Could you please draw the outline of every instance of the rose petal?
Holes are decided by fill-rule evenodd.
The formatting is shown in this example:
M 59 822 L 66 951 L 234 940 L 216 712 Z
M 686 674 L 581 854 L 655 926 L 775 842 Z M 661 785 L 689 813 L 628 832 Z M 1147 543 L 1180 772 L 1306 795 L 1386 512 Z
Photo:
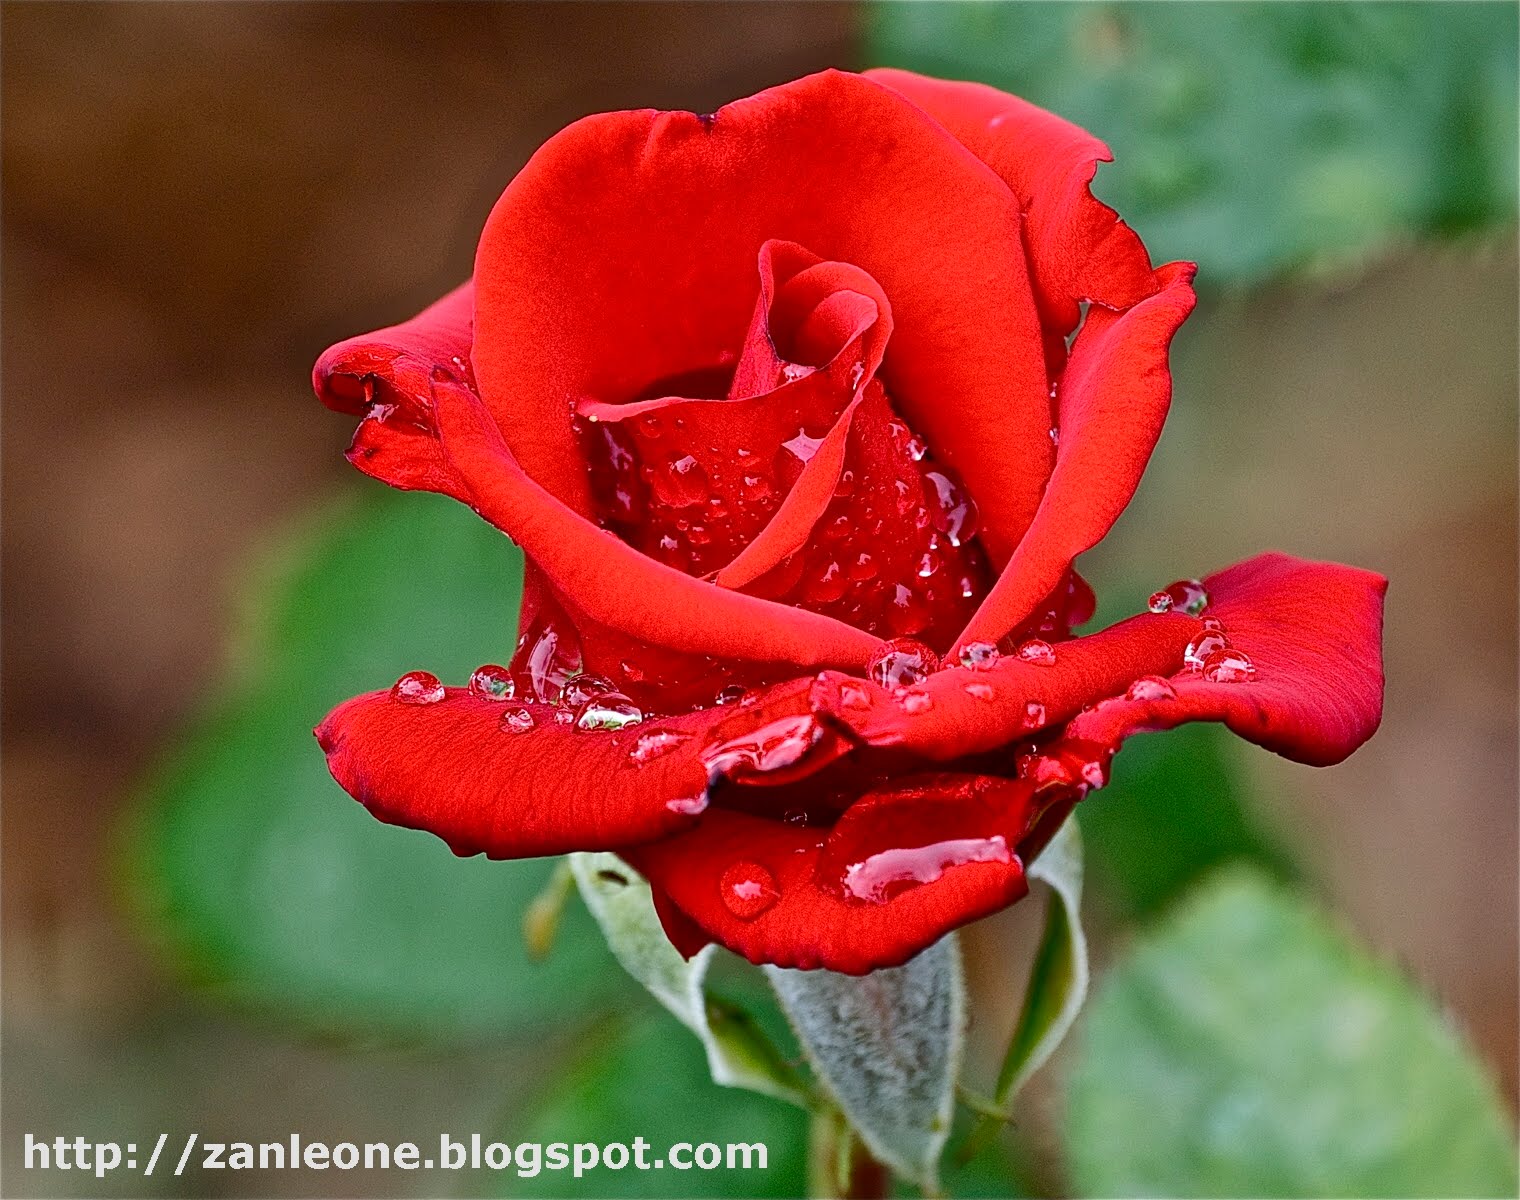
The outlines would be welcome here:
M 1127 309 L 1158 290 L 1146 250 L 1137 235 L 1108 207 L 1091 196 L 1090 185 L 1099 164 L 1113 159 L 1106 145 L 1081 128 L 1026 101 L 983 84 L 940 80 L 897 69 L 868 70 L 867 77 L 894 88 L 929 113 L 1005 180 L 1024 208 L 1031 275 L 1046 326 L 1060 339 L 1077 326 L 1080 301 L 1089 300 L 1112 309 Z
M 1007 792 L 1008 860 L 970 861 L 944 866 L 938 877 L 878 902 L 849 899 L 829 883 L 834 874 L 825 860 L 834 839 L 890 847 L 898 836 L 905 806 L 863 797 L 834 830 L 789 825 L 739 812 L 712 807 L 691 830 L 625 851 L 623 856 L 710 938 L 754 962 L 804 969 L 822 968 L 854 975 L 901 964 L 951 930 L 1009 905 L 1028 891 L 1016 843 L 1032 819 L 1028 786 L 1015 781 L 992 781 Z M 747 918 L 723 900 L 724 879 L 752 876 L 755 866 L 763 869 L 776 896 L 772 903 Z M 962 781 L 948 776 L 944 785 L 953 795 Z M 930 856 L 927 875 L 933 875 L 936 861 Z
M 1373 735 L 1380 723 L 1384 682 L 1381 649 L 1383 602 L 1387 581 L 1381 575 L 1337 564 L 1307 561 L 1274 552 L 1249 560 L 1205 580 L 1212 599 L 1205 615 L 1220 620 L 1231 647 L 1245 652 L 1257 671 L 1245 682 L 1208 682 L 1200 674 L 1184 673 L 1171 677 L 1175 698 L 1152 700 L 1114 699 L 1074 718 L 1066 735 L 1115 746 L 1132 733 L 1165 729 L 1194 720 L 1222 720 L 1235 734 L 1295 761 L 1321 766 L 1339 763 Z
M 1167 353 L 1173 336 L 1194 306 L 1192 264 L 1170 264 L 1156 272 L 1163 290 L 1120 315 L 1094 308 L 1077 338 L 1059 390 L 1059 445 L 1054 469 L 1036 515 L 998 581 L 961 634 L 959 642 L 996 641 L 1020 625 L 1063 579 L 1074 557 L 1101 541 L 1132 497 L 1162 429 L 1172 395 Z
M 548 141 L 507 189 L 487 224 L 476 259 L 478 334 L 472 355 L 483 393 L 525 472 L 576 511 L 591 512 L 584 465 L 568 419 L 571 400 L 589 396 L 615 403 L 644 393 L 654 382 L 713 365 L 743 342 L 753 311 L 753 264 L 764 241 L 778 236 L 869 272 L 891 298 L 896 327 L 884 369 L 885 385 L 906 416 L 979 501 L 989 552 L 1005 558 L 1033 514 L 1049 465 L 1047 382 L 1039 324 L 1020 248 L 1019 207 L 1001 179 L 900 94 L 855 75 L 827 71 L 729 105 L 711 117 L 647 111 L 590 116 Z
M 322 354 L 313 370 L 313 387 L 320 400 L 332 410 L 363 416 L 346 457 L 360 470 L 397 488 L 435 491 L 460 498 L 463 488 L 437 446 L 431 415 L 431 374 L 439 366 L 466 373 L 471 344 L 473 285 L 468 281 L 408 321 L 337 343 Z
M 719 729 L 735 717 L 730 709 L 713 709 L 653 720 L 615 732 L 580 730 L 555 718 L 565 711 L 542 703 L 483 699 L 460 688 L 448 688 L 444 699 L 430 704 L 405 704 L 381 690 L 356 697 L 336 707 L 315 730 L 335 780 L 383 822 L 434 832 L 460 855 L 484 853 L 493 858 L 529 857 L 581 850 L 613 850 L 690 827 L 704 804 L 709 771 L 700 757 Z M 747 714 L 761 720 L 805 709 L 806 684 L 795 682 L 770 689 Z M 501 728 L 503 715 L 518 710 L 530 712 L 534 724 L 522 732 Z M 664 732 L 680 740 L 647 748 L 644 762 L 636 759 L 641 740 Z

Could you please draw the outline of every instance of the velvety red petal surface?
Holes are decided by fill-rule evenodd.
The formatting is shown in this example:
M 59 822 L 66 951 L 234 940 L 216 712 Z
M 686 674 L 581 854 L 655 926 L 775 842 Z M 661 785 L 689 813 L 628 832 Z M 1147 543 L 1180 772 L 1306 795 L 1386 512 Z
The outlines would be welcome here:
M 960 476 L 982 509 L 988 550 L 1001 561 L 1032 518 L 1049 465 L 1047 381 L 1040 325 L 1021 250 L 1019 205 L 1005 183 L 932 119 L 896 92 L 858 76 L 827 71 L 728 105 L 712 116 L 646 111 L 588 116 L 546 143 L 505 191 L 486 226 L 476 259 L 477 336 L 472 356 L 482 392 L 525 472 L 577 512 L 591 512 L 583 461 L 569 421 L 570 406 L 587 399 L 614 403 L 638 397 L 654 382 L 731 362 L 752 321 L 756 254 L 769 238 L 796 242 L 826 260 L 855 264 L 879 282 L 891 300 L 895 324 L 882 379 L 903 414 Z
M 1114 211 L 1091 196 L 1090 185 L 1099 163 L 1112 160 L 1106 145 L 1083 129 L 1026 101 L 982 84 L 940 80 L 897 69 L 885 68 L 866 71 L 866 76 L 897 90 L 935 118 L 1002 177 L 1017 196 L 1024 211 L 1031 273 L 1045 323 L 1061 338 L 1077 326 L 1079 301 L 1088 300 L 1112 309 L 1126 309 L 1158 290 L 1143 243 Z
M 346 457 L 362 471 L 397 488 L 436 491 L 460 498 L 462 487 L 437 446 L 431 411 L 431 379 L 434 369 L 445 368 L 467 377 L 472 334 L 473 284 L 466 282 L 408 321 L 335 344 L 322 354 L 313 370 L 313 386 L 319 399 L 332 410 L 363 416 Z
M 1058 391 L 1059 444 L 1055 467 L 1032 524 L 993 589 L 972 618 L 959 641 L 995 641 L 1023 622 L 1066 574 L 1075 556 L 1100 542 L 1127 505 L 1139 483 L 1163 427 L 1172 392 L 1168 355 L 1171 339 L 1194 307 L 1193 264 L 1172 264 L 1156 272 L 1163 290 L 1121 314 L 1094 308 L 1077 337 Z
M 1192 720 L 1221 720 L 1237 735 L 1296 761 L 1322 766 L 1340 762 L 1374 734 L 1381 719 L 1383 690 L 1382 645 L 1383 600 L 1387 581 L 1378 574 L 1337 564 L 1307 561 L 1274 552 L 1249 560 L 1205 580 L 1213 601 L 1204 614 L 1219 621 L 1231 647 L 1244 652 L 1255 667 L 1255 676 L 1244 682 L 1211 682 L 1201 673 L 1176 673 L 1170 681 L 1176 697 L 1144 700 L 1114 699 L 1074 718 L 1066 733 L 1114 746 L 1134 732 L 1165 729 Z
M 434 412 L 444 453 L 467 489 L 470 502 L 480 514 L 512 537 L 545 576 L 594 620 L 625 631 L 646 642 L 689 653 L 807 666 L 844 663 L 864 665 L 876 643 L 870 635 L 827 617 L 719 588 L 652 560 L 559 502 L 520 469 L 480 400 L 459 381 L 440 378 L 434 382 Z
M 315 730 L 336 781 L 382 821 L 435 833 L 461 855 L 484 853 L 493 858 L 519 858 L 587 850 L 616 849 L 690 827 L 704 807 L 708 770 L 701 757 L 716 730 L 734 718 L 733 710 L 718 708 L 647 722 L 618 731 L 582 730 L 563 718 L 567 710 L 532 701 L 486 699 L 451 686 L 443 699 L 431 704 L 403 704 L 386 691 L 364 694 L 338 705 Z M 806 684 L 798 682 L 771 689 L 753 711 L 762 720 L 806 709 Z M 519 721 L 526 728 L 503 727 L 503 718 Z
M 805 969 L 820 967 L 854 975 L 902 963 L 956 927 L 1007 906 L 1029 890 L 1016 848 L 1032 817 L 1027 786 L 1014 781 L 990 781 L 1006 798 L 1001 816 L 1002 846 L 987 839 L 994 827 L 983 819 L 958 829 L 954 808 L 965 803 L 954 782 L 930 779 L 922 785 L 924 793 L 898 804 L 863 796 L 833 830 L 791 825 L 714 807 L 688 832 L 624 851 L 624 857 L 643 874 L 689 919 L 711 938 L 754 962 Z M 894 874 L 916 873 L 927 882 L 900 881 L 901 891 L 887 887 L 880 900 L 858 899 L 838 884 L 851 865 L 869 869 L 874 847 L 904 847 L 904 819 L 921 821 L 928 816 L 942 822 L 938 833 L 914 829 L 903 852 L 917 857 Z

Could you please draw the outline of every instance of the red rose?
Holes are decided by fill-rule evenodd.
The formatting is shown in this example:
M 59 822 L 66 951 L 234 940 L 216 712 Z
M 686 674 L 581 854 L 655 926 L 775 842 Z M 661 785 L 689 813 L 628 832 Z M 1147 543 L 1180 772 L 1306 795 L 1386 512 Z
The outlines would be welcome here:
M 1300 762 L 1336 763 L 1371 735 L 1380 718 L 1382 578 L 1360 570 L 1267 554 L 1156 599 L 1150 612 L 1076 639 L 1093 599 L 1071 563 L 1104 536 L 1135 489 L 1169 406 L 1168 342 L 1194 305 L 1191 263 L 1152 268 L 1141 242 L 1087 187 L 1107 148 L 1077 127 L 988 87 L 882 71 L 814 75 L 707 114 L 643 111 L 590 116 L 548 141 L 505 191 L 482 233 L 474 279 L 407 323 L 333 346 L 316 365 L 315 388 L 328 407 L 362 416 L 349 459 L 393 486 L 448 492 L 511 536 L 528 558 L 520 641 L 510 666 L 448 688 L 422 673 L 339 706 L 317 730 L 335 778 L 382 820 L 433 831 L 461 854 L 515 857 L 614 849 L 649 879 L 671 940 L 687 954 L 712 939 L 755 961 L 857 973 L 902 962 L 949 930 L 1025 895 L 1024 869 L 1130 733 L 1206 718 Z

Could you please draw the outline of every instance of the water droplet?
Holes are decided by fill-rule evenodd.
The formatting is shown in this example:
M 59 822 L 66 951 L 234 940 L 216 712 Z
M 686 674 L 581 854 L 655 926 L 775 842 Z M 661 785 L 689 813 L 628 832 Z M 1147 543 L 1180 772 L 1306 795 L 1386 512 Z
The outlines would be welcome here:
M 678 797 L 667 800 L 665 805 L 668 810 L 683 815 L 697 815 L 705 811 L 708 806 L 708 801 L 705 792 L 689 797 Z
M 932 696 L 926 692 L 909 690 L 899 694 L 898 700 L 904 711 L 911 715 L 915 715 L 927 711 L 933 707 Z
M 916 573 L 921 578 L 931 578 L 942 566 L 940 556 L 932 549 L 926 551 L 920 558 Z
M 1053 666 L 1056 661 L 1056 653 L 1051 644 L 1041 639 L 1030 639 L 1019 645 L 1016 650 L 1016 655 L 1021 661 L 1040 666 Z
M 652 490 L 658 499 L 669 506 L 679 508 L 702 504 L 711 492 L 706 472 L 698 461 L 691 455 L 687 454 L 665 464 L 655 471 L 650 481 Z
M 585 702 L 576 713 L 576 727 L 583 731 L 597 731 L 616 730 L 640 723 L 643 719 L 643 712 L 627 697 L 614 691 L 599 692 Z
M 1201 622 L 1204 630 L 1223 633 L 1224 629 L 1223 623 L 1219 619 L 1211 617 L 1204 617 Z
M 1256 673 L 1254 665 L 1246 654 L 1236 649 L 1224 648 L 1210 653 L 1204 661 L 1202 668 L 1202 674 L 1205 681 L 1212 683 L 1237 683 L 1249 681 Z
M 812 459 L 823 442 L 824 438 L 814 438 L 807 435 L 805 429 L 799 429 L 798 433 L 792 438 L 782 443 L 783 447 L 801 462 L 806 463 Z
M 995 645 L 987 642 L 973 642 L 965 644 L 961 649 L 959 659 L 961 666 L 975 670 L 987 670 L 995 666 L 1001 656 Z
M 750 732 L 709 746 L 701 756 L 711 778 L 721 776 L 738 779 L 749 776 L 782 772 L 800 763 L 823 738 L 825 730 L 810 713 L 777 720 Z
M 813 369 L 801 364 L 793 363 L 787 363 L 783 365 L 781 373 L 785 382 L 793 382 L 812 373 Z
M 439 679 L 430 672 L 418 670 L 409 672 L 401 676 L 393 686 L 390 693 L 392 699 L 404 704 L 417 705 L 428 705 L 444 700 L 447 692 Z
M 994 698 L 995 692 L 991 685 L 981 682 L 973 682 L 965 685 L 964 691 L 975 699 L 988 702 Z
M 950 868 L 970 863 L 1010 863 L 1014 858 L 1002 834 L 988 837 L 955 838 L 914 847 L 894 847 L 880 851 L 846 867 L 840 880 L 847 897 L 861 902 L 885 903 L 901 892 L 914 887 L 935 882 Z
M 838 563 L 834 561 L 828 561 L 805 582 L 803 590 L 804 599 L 812 604 L 826 604 L 835 602 L 843 597 L 848 588 L 848 581 Z
M 1152 613 L 1161 613 L 1174 610 L 1196 617 L 1201 614 L 1209 602 L 1209 596 L 1202 583 L 1194 578 L 1174 582 L 1161 591 L 1152 595 L 1148 607 Z
M 1132 682 L 1126 692 L 1126 698 L 1132 701 L 1149 701 L 1175 699 L 1177 694 L 1168 679 L 1154 675 L 1141 677 Z
M 804 809 L 789 809 L 784 812 L 782 817 L 783 823 L 792 826 L 802 826 L 808 824 L 808 812 Z
M 885 642 L 867 667 L 870 678 L 885 686 L 894 688 L 903 687 L 922 681 L 939 668 L 939 657 L 927 646 L 907 638 L 899 638 Z
M 628 756 L 630 761 L 636 765 L 640 766 L 671 753 L 681 745 L 690 740 L 690 734 L 667 730 L 655 730 L 640 735 Z
M 516 734 L 528 732 L 534 728 L 536 724 L 535 717 L 529 709 L 522 707 L 515 707 L 504 711 L 498 727 L 503 731 Z
M 1201 671 L 1208 656 L 1219 650 L 1227 649 L 1228 643 L 1226 638 L 1221 632 L 1207 631 L 1189 643 L 1184 652 L 1183 660 L 1188 669 L 1194 672 Z
M 663 423 L 657 413 L 647 413 L 635 419 L 638 431 L 646 437 L 653 439 L 660 437 L 663 432 Z
M 515 689 L 514 681 L 506 668 L 495 664 L 486 664 L 477 668 L 470 677 L 468 684 L 468 690 L 470 694 L 479 698 L 496 701 L 505 701 L 513 697 Z
M 730 865 L 723 873 L 719 883 L 720 895 L 725 905 L 734 916 L 744 921 L 755 920 L 775 904 L 780 895 L 771 872 L 759 864 L 747 860 Z
M 840 702 L 842 707 L 860 710 L 871 708 L 871 695 L 867 688 L 860 684 L 852 681 L 847 680 L 840 683 L 839 691 Z
M 860 582 L 872 579 L 877 575 L 878 569 L 874 559 L 868 552 L 862 552 L 846 567 L 846 573 L 852 581 Z
M 747 689 L 742 685 L 736 683 L 726 686 L 716 693 L 714 703 L 719 706 L 726 706 L 740 703 L 746 697 Z
M 905 449 L 909 457 L 915 462 L 922 461 L 928 451 L 927 443 L 920 436 L 913 434 L 906 443 Z
M 1058 427 L 1053 426 L 1047 431 L 1052 445 L 1058 447 L 1060 440 L 1060 432 Z
M 852 393 L 859 390 L 862 381 L 865 375 L 865 367 L 863 363 L 856 363 L 851 368 L 849 380 L 849 385 Z
M 1034 700 L 1026 702 L 1022 722 L 1023 728 L 1029 730 L 1037 729 L 1043 726 L 1046 720 L 1046 709 L 1042 702 Z
M 577 710 L 591 699 L 603 693 L 617 692 L 617 686 L 605 676 L 589 672 L 579 672 L 566 680 L 557 699 L 558 703 Z
M 554 715 L 555 724 L 566 725 L 570 725 L 574 723 L 576 719 L 575 712 L 567 708 L 559 708 Z
M 976 511 L 969 497 L 956 482 L 943 472 L 938 470 L 925 472 L 924 477 L 934 488 L 938 499 L 938 512 L 935 518 L 935 528 L 946 535 L 950 545 L 960 547 L 976 533 Z

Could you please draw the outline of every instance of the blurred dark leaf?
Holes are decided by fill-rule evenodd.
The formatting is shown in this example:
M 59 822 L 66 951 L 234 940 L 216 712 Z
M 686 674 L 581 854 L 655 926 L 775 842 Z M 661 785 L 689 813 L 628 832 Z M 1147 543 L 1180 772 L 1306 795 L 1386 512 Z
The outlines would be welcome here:
M 599 1166 L 577 1180 L 570 1170 L 547 1171 L 524 1179 L 511 1167 L 495 1176 L 496 1194 L 550 1197 L 695 1196 L 781 1197 L 806 1195 L 807 1113 L 759 1094 L 713 1085 L 701 1044 L 668 1013 L 619 1024 L 605 1028 L 585 1046 L 581 1059 L 564 1071 L 548 1093 L 527 1109 L 533 1120 L 502 1135 L 505 1142 L 631 1144 L 636 1136 L 651 1142 L 647 1161 L 661 1161 L 675 1142 L 714 1143 L 722 1150 L 730 1143 L 766 1144 L 767 1169 L 678 1169 L 668 1165 L 641 1171 L 632 1163 L 618 1170 Z
M 1251 281 L 1293 267 L 1358 258 L 1399 237 L 1457 233 L 1512 222 L 1516 212 L 1517 8 L 1505 4 L 1186 3 L 1160 4 L 877 3 L 870 8 L 868 59 L 874 64 L 901 66 L 949 78 L 970 78 L 1012 91 L 1087 128 L 1108 143 L 1117 160 L 1100 171 L 1095 190 L 1138 230 L 1157 260 L 1199 260 L 1202 281 Z
M 257 587 L 239 681 L 163 766 L 145 790 L 127 842 L 127 881 L 133 903 L 171 954 L 204 983 L 237 1001 L 334 1032 L 443 1038 L 538 1030 L 572 1021 L 631 991 L 582 906 L 569 906 L 552 955 L 542 964 L 528 961 L 520 932 L 521 913 L 552 870 L 550 860 L 514 863 L 460 860 L 429 834 L 381 825 L 334 784 L 310 730 L 329 708 L 351 694 L 386 686 L 405 670 L 422 667 L 460 684 L 481 661 L 503 661 L 513 650 L 521 570 L 519 553 L 505 538 L 450 499 L 367 487 L 358 502 L 343 506 L 314 534 L 287 547 L 277 578 Z
M 1357 947 L 1300 897 L 1248 870 L 1234 870 L 1214 878 L 1132 947 L 1101 983 L 1082 1029 L 1071 1077 L 1065 1145 L 1076 1194 L 1095 1196 L 1515 1196 L 1515 1145 L 1497 1093 L 1454 1030 L 1396 970 Z
M 1250 815 L 1250 798 L 1237 757 L 1242 750 L 1239 740 L 1221 725 L 1200 723 L 1129 739 L 1113 762 L 1111 785 L 1087 798 L 1080 811 L 1088 865 L 1088 886 L 1110 912 L 1129 919 L 1154 912 L 1210 868 L 1231 860 L 1247 860 L 1289 879 L 1297 873 L 1287 855 L 1256 827 Z

